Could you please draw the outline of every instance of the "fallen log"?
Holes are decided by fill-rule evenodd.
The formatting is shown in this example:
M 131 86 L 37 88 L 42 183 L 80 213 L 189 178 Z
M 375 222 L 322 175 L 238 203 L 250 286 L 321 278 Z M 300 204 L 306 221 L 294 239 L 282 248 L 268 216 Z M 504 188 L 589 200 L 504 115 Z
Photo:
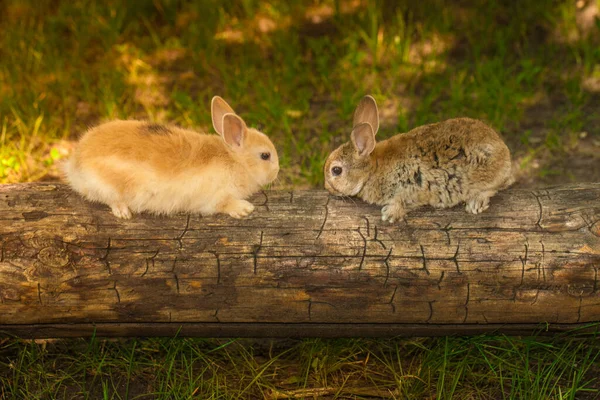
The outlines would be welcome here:
M 446 210 L 421 209 L 410 213 L 403 222 L 393 225 L 381 222 L 379 208 L 355 200 L 334 198 L 322 190 L 258 193 L 251 201 L 258 207 L 250 217 L 238 221 L 226 216 L 205 217 L 181 214 L 171 217 L 136 215 L 129 221 L 116 219 L 105 205 L 88 203 L 62 184 L 35 183 L 0 186 L 0 333 L 25 337 L 115 336 L 227 336 L 250 337 L 444 335 L 498 331 L 511 334 L 530 333 L 540 329 L 551 332 L 587 327 L 596 331 L 600 317 L 600 293 L 597 286 L 600 263 L 600 184 L 578 184 L 539 190 L 506 190 L 492 199 L 490 209 L 479 215 L 467 214 L 462 207 Z

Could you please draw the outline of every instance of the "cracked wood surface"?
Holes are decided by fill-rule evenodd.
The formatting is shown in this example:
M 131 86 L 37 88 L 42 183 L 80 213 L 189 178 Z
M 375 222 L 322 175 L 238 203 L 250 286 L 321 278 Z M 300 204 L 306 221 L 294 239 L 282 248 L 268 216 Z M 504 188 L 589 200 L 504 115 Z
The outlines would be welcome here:
M 600 321 L 600 294 L 598 290 L 598 269 L 600 265 L 600 184 L 579 184 L 532 191 L 515 189 L 502 192 L 492 199 L 490 209 L 479 215 L 467 214 L 462 206 L 447 210 L 422 209 L 410 213 L 402 223 L 391 225 L 380 221 L 380 209 L 357 200 L 332 198 L 325 191 L 263 192 L 251 199 L 257 208 L 248 219 L 237 220 L 224 216 L 206 217 L 181 214 L 171 217 L 136 215 L 129 221 L 116 219 L 106 206 L 88 203 L 62 184 L 37 183 L 0 186 L 0 332 L 32 337 L 97 335 L 172 335 L 231 336 L 335 336 L 470 333 L 500 330 L 509 333 L 527 332 L 545 325 L 551 330 L 564 330 Z

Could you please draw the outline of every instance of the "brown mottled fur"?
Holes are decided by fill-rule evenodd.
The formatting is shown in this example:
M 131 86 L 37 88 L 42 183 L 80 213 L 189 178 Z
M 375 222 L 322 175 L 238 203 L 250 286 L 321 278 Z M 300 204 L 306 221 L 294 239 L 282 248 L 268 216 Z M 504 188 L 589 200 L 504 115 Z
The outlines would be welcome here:
M 111 121 L 91 129 L 83 135 L 65 170 L 67 178 L 74 189 L 90 200 L 109 204 L 117 217 L 131 218 L 130 210 L 137 212 L 148 211 L 160 214 L 167 214 L 179 211 L 197 212 L 204 215 L 223 212 L 237 218 L 248 215 L 254 207 L 244 199 L 275 179 L 279 169 L 277 153 L 268 137 L 256 130 L 246 127 L 244 123 L 222 99 L 216 97 L 213 101 L 213 122 L 222 136 L 205 134 L 172 126 L 167 126 L 138 121 Z M 261 153 L 270 153 L 270 160 L 261 159 Z M 229 139 L 225 139 L 225 133 L 239 141 L 234 143 Z
M 375 132 L 369 128 L 357 133 L 360 121 L 356 121 L 351 141 L 341 146 L 330 154 L 325 164 L 325 187 L 334 194 L 356 196 L 372 204 L 382 205 L 382 219 L 392 222 L 402 218 L 407 211 L 425 205 L 441 208 L 450 207 L 466 201 L 466 211 L 477 214 L 488 208 L 490 198 L 499 190 L 506 188 L 514 181 L 511 169 L 511 157 L 508 149 L 496 132 L 482 122 L 467 118 L 458 118 L 419 127 L 375 144 Z M 334 167 L 342 168 L 342 173 L 337 176 L 332 172 Z M 367 100 L 376 111 L 375 101 L 368 95 Z M 360 156 L 360 150 L 367 152 Z M 365 108 L 365 98 L 361 104 Z

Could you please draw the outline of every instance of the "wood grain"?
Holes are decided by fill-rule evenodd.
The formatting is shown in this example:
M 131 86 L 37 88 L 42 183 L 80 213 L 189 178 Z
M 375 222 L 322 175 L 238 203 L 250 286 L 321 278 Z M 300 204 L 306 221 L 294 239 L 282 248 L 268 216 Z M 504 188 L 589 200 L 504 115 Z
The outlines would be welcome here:
M 129 222 L 115 218 L 106 206 L 88 203 L 62 184 L 37 183 L 0 186 L 0 332 L 28 337 L 106 335 L 281 336 L 365 336 L 467 334 L 494 331 L 521 333 L 542 328 L 549 331 L 576 328 L 600 321 L 600 295 L 598 289 L 598 270 L 600 266 L 600 184 L 578 184 L 533 191 L 513 189 L 494 196 L 489 210 L 479 215 L 467 214 L 462 206 L 447 210 L 422 209 L 409 214 L 404 222 L 392 225 L 381 222 L 379 209 L 356 200 L 334 198 L 322 190 L 289 192 L 279 191 L 259 193 L 251 200 L 258 208 L 248 219 L 236 220 L 226 216 L 206 217 L 182 214 L 171 217 L 136 215 Z

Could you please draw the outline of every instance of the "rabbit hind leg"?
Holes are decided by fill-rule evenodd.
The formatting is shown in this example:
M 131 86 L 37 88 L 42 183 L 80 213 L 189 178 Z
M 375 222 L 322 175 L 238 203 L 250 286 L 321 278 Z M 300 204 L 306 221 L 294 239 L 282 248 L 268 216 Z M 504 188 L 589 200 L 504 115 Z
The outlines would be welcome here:
M 131 219 L 132 215 L 130 210 L 128 206 L 124 203 L 113 203 L 115 204 L 110 204 L 111 210 L 114 215 L 119 218 L 126 219 Z
M 130 219 L 132 214 L 127 204 L 123 198 L 123 194 L 124 188 L 118 188 L 119 179 L 111 181 L 111 177 L 116 175 L 109 173 L 103 174 L 104 180 L 96 173 L 90 171 L 86 172 L 81 171 L 77 175 L 73 174 L 72 185 L 76 190 L 89 200 L 106 204 L 110 207 L 112 212 L 116 217 L 124 219 Z
M 469 213 L 478 214 L 488 209 L 489 205 L 489 201 L 492 196 L 497 192 L 495 191 L 484 191 L 476 194 L 471 198 L 466 201 L 466 205 L 465 210 Z

